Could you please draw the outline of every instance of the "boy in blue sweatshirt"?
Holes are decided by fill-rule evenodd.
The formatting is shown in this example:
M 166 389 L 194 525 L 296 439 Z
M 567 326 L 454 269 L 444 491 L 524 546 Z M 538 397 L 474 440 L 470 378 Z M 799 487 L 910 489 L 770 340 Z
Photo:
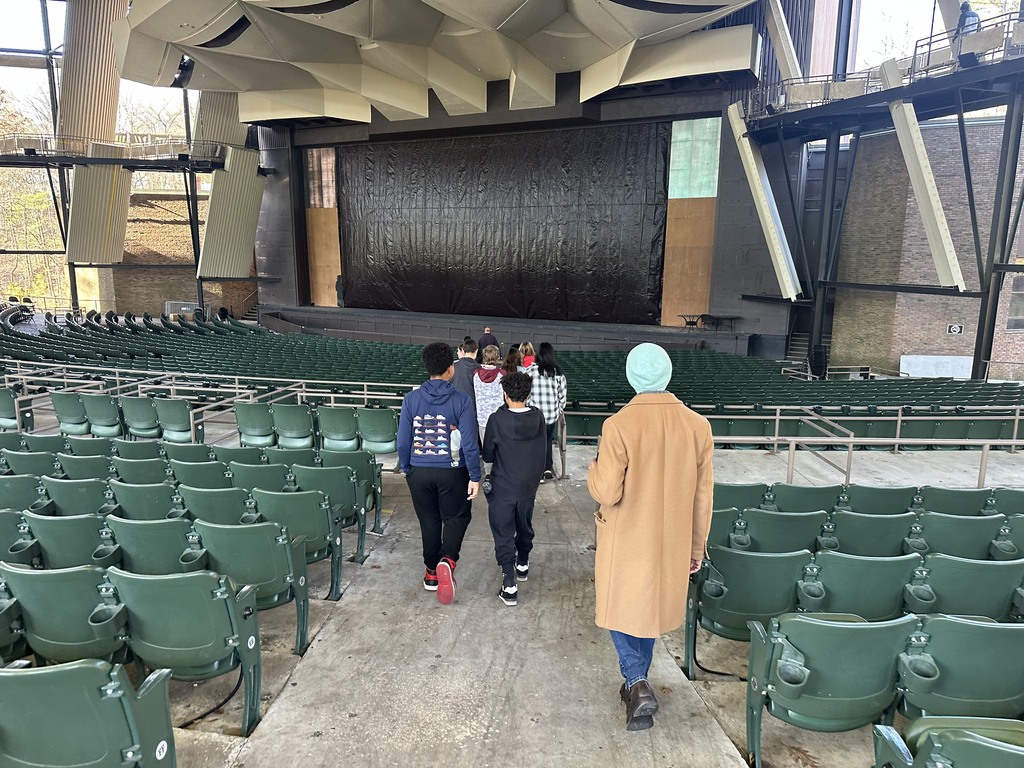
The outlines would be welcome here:
M 421 530 L 425 566 L 424 589 L 436 592 L 439 602 L 446 605 L 452 603 L 456 587 L 454 572 L 465 533 L 470 522 L 472 501 L 479 493 L 480 465 L 475 412 L 471 398 L 455 389 L 450 382 L 454 374 L 452 350 L 447 343 L 437 342 L 425 346 L 421 355 L 430 380 L 405 396 L 401 410 L 397 440 L 399 464 L 406 477 Z
M 492 488 L 485 490 L 489 511 L 489 521 L 495 543 L 495 555 L 503 575 L 503 582 L 497 596 L 507 605 L 517 605 L 518 582 L 526 582 L 529 571 L 529 559 L 534 537 L 532 522 L 536 494 L 545 468 L 547 431 L 543 414 L 539 409 L 525 406 L 534 380 L 527 374 L 518 372 L 505 375 L 501 382 L 505 404 L 501 406 L 490 416 L 485 429 L 482 451 L 484 461 L 493 463 L 490 479 Z

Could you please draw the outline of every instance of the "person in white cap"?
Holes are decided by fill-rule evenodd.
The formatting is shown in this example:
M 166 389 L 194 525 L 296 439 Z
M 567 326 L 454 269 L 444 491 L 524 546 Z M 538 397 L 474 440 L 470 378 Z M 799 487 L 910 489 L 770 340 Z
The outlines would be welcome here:
M 619 693 L 627 709 L 626 730 L 650 729 L 659 704 L 647 679 L 656 638 L 683 625 L 690 576 L 701 568 L 711 521 L 713 485 L 712 461 L 713 441 L 710 423 L 667 391 L 672 372 L 670 356 L 658 345 L 644 342 L 633 349 L 626 358 L 626 377 L 638 395 L 603 424 L 599 457 L 590 463 L 587 483 L 590 494 L 601 505 L 596 513 L 597 545 L 595 570 L 596 624 L 610 631 L 624 681 Z

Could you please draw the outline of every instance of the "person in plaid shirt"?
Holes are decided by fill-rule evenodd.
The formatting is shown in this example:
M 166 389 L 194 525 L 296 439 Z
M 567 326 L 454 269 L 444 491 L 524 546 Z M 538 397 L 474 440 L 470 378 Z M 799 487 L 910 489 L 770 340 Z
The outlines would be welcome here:
M 545 469 L 544 478 L 554 478 L 552 441 L 559 418 L 566 406 L 567 392 L 566 379 L 557 363 L 553 346 L 548 342 L 542 342 L 538 348 L 536 361 L 526 370 L 533 380 L 531 395 L 527 405 L 536 407 L 543 413 L 547 431 Z

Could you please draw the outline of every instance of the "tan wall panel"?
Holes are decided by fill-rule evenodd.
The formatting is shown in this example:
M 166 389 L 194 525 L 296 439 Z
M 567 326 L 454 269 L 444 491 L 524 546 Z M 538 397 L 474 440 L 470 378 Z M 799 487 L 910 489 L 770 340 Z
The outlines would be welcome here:
M 307 244 L 311 301 L 316 306 L 337 307 L 336 277 L 341 273 L 340 242 L 338 210 L 334 208 L 311 208 L 306 210 Z
M 669 199 L 666 227 L 662 299 L 662 326 L 683 326 L 686 322 L 678 315 L 707 313 L 709 309 L 712 259 L 717 198 L 712 198 Z

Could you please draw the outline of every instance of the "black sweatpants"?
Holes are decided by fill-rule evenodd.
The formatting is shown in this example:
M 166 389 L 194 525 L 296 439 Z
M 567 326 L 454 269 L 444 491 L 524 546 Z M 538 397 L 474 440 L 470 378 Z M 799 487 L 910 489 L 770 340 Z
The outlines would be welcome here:
M 424 563 L 427 568 L 435 569 L 442 555 L 458 562 L 462 542 L 471 519 L 471 502 L 467 497 L 469 474 L 467 468 L 442 468 L 413 466 L 406 477 L 421 530 Z
M 532 520 L 535 503 L 535 497 L 517 500 L 493 493 L 488 499 L 488 517 L 495 544 L 495 554 L 497 562 L 505 575 L 514 575 L 516 562 L 523 564 L 528 562 L 534 539 Z

